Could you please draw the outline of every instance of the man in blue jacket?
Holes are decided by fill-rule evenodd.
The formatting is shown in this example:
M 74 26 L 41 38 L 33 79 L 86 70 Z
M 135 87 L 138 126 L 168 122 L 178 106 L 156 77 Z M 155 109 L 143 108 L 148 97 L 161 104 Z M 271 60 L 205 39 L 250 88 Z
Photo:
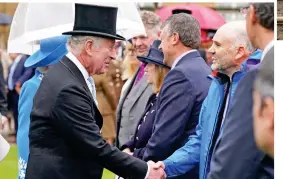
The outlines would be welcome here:
M 217 141 L 210 164 L 211 168 L 207 179 L 274 179 L 274 160 L 257 148 L 254 138 L 252 108 L 253 110 L 253 86 L 256 75 L 257 77 L 258 68 L 254 69 L 249 71 L 241 80 L 236 90 L 234 100 L 230 110 L 224 122 L 222 132 Z M 269 3 L 252 3 L 244 10 L 246 18 L 246 25 L 248 36 L 253 46 L 262 50 L 261 62 L 273 55 L 274 51 L 273 43 L 274 37 L 274 2 Z
M 187 172 L 199 165 L 199 179 L 205 179 L 209 170 L 209 166 L 212 153 L 217 138 L 221 131 L 222 124 L 225 119 L 226 114 L 229 109 L 230 105 L 233 100 L 234 92 L 239 81 L 248 69 L 247 65 L 243 64 L 254 50 L 250 43 L 246 31 L 244 21 L 234 21 L 226 24 L 219 28 L 213 39 L 213 43 L 209 50 L 212 55 L 212 64 L 211 68 L 218 71 L 217 76 L 209 76 L 212 80 L 208 95 L 202 105 L 201 112 L 199 116 L 199 123 L 196 129 L 196 134 L 189 137 L 186 144 L 163 162 L 165 166 L 165 170 L 168 177 L 178 176 Z

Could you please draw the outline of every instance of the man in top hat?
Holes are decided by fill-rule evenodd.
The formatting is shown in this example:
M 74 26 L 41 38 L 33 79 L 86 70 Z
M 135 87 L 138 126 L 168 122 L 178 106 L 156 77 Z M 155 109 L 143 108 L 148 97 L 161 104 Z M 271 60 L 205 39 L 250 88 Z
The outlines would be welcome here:
M 152 166 L 153 162 L 147 163 L 120 151 L 103 140 L 100 132 L 103 124 L 103 119 L 95 103 L 95 87 L 93 82 L 91 76 L 95 74 L 102 74 L 107 71 L 111 60 L 115 59 L 115 51 L 113 47 L 115 43 L 115 39 L 124 40 L 124 38 L 116 34 L 116 28 L 117 8 L 111 7 L 104 7 L 91 5 L 75 4 L 75 19 L 74 30 L 63 34 L 73 35 L 68 39 L 67 46 L 69 52 L 55 65 L 46 73 L 34 98 L 33 108 L 31 114 L 31 119 L 29 136 L 30 142 L 30 153 L 27 168 L 26 179 L 48 179 L 52 178 L 63 179 L 97 179 L 102 177 L 103 167 L 125 178 L 150 179 L 164 178 L 165 173 L 161 168 L 154 170 Z
M 40 49 L 27 59 L 25 63 L 25 67 L 29 68 L 36 68 L 35 75 L 29 80 L 24 83 L 21 90 L 19 100 L 18 111 L 19 109 L 18 126 L 19 126 L 17 135 L 18 155 L 18 164 L 19 168 L 18 179 L 25 179 L 26 168 L 29 152 L 29 141 L 28 136 L 30 121 L 30 116 L 33 104 L 33 98 L 37 91 L 40 85 L 42 79 L 44 75 L 50 67 L 50 66 L 55 64 L 68 52 L 66 46 L 67 38 L 70 36 L 60 36 L 58 37 L 54 37 L 46 39 L 40 41 Z

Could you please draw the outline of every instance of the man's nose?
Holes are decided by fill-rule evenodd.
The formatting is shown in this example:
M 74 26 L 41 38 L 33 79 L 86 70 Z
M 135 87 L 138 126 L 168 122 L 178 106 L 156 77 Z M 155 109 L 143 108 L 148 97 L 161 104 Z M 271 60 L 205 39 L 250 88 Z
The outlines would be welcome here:
M 141 46 L 143 43 L 143 41 L 139 38 L 137 38 L 136 42 L 136 46 Z

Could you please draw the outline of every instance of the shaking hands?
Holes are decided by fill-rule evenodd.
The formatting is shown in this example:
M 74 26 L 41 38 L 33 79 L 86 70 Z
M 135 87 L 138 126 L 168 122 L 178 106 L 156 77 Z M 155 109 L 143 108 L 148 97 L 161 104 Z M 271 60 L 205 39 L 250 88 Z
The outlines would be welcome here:
M 166 174 L 164 170 L 165 168 L 165 167 L 164 163 L 160 161 L 156 163 L 155 163 L 152 161 L 148 161 L 147 163 L 149 167 L 149 176 L 145 179 L 164 179 L 166 178 Z M 130 155 L 134 155 L 133 154 L 129 148 L 127 148 L 122 151 Z
M 154 163 L 153 161 L 149 161 L 147 162 L 150 168 L 149 177 L 148 175 L 147 179 L 164 179 L 166 178 L 166 174 L 164 170 L 165 168 L 165 167 L 164 163 L 159 161 L 160 162 Z

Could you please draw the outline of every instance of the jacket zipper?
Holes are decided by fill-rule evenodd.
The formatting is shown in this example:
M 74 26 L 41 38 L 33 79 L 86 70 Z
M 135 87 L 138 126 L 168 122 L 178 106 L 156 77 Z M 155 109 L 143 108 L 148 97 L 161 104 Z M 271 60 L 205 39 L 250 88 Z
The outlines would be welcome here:
M 206 157 L 205 164 L 204 162 L 205 166 L 203 175 L 203 179 L 204 179 L 204 178 L 206 175 L 207 166 L 208 158 L 210 154 L 209 153 L 210 150 L 208 150 L 208 153 Z M 219 115 L 219 111 L 223 102 L 223 94 L 221 97 L 221 102 L 218 107 L 217 113 L 216 117 L 217 116 Z M 213 137 L 215 130 L 217 122 L 215 119 L 213 130 L 212 135 Z M 209 147 L 208 149 L 212 148 L 211 147 L 211 145 L 213 138 L 211 138 L 209 143 Z M 221 90 L 219 86 L 218 86 L 220 93 L 221 91 Z M 219 83 L 218 80 L 217 83 Z

